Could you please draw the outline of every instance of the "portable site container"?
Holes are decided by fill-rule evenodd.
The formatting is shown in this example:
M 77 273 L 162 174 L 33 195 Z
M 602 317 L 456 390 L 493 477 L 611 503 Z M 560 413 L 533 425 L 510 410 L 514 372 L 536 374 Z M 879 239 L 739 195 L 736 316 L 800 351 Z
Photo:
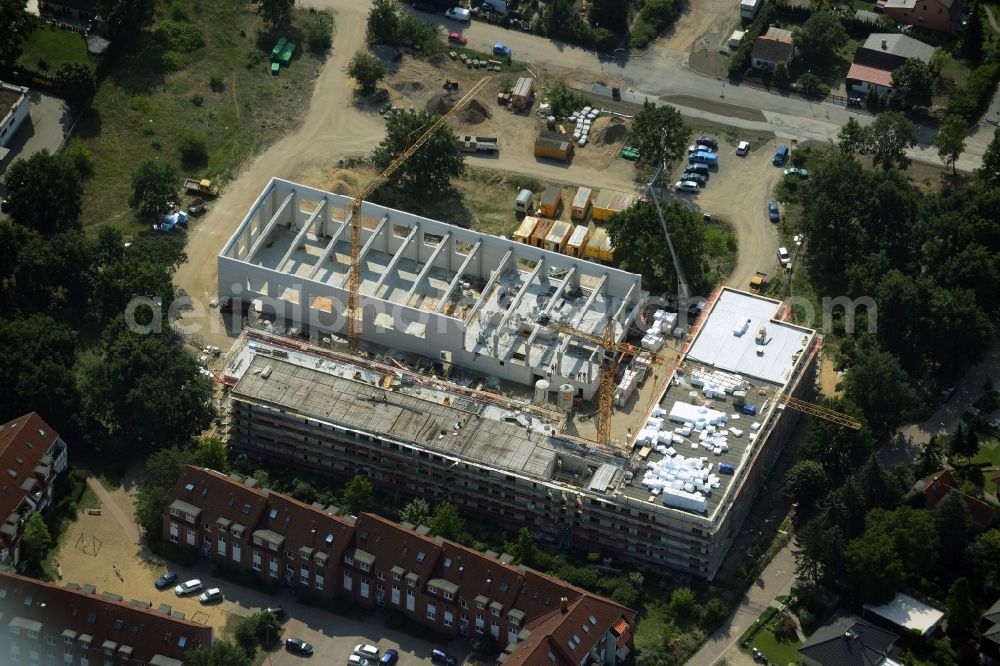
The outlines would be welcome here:
M 612 215 L 623 211 L 630 207 L 636 200 L 635 195 L 607 189 L 603 189 L 598 192 L 593 204 L 592 213 L 593 219 L 599 221 L 606 221 Z
M 595 228 L 591 235 L 586 247 L 586 258 L 596 261 L 603 262 L 609 262 L 613 261 L 613 255 L 614 251 L 606 230 L 602 228 Z
M 591 188 L 579 187 L 572 202 L 571 209 L 571 218 L 574 220 L 585 220 L 593 203 L 593 191 Z
M 541 136 L 536 139 L 534 146 L 534 156 L 555 159 L 563 161 L 567 161 L 573 157 L 574 145 L 572 141 L 561 137 L 561 135 L 554 136 Z
M 540 219 L 534 216 L 526 216 L 517 230 L 514 234 L 513 239 L 518 242 L 526 244 L 531 244 L 531 238 L 539 220 Z
M 554 222 L 552 219 L 539 218 L 530 237 L 530 244 L 539 248 L 543 248 L 545 241 Z
M 549 232 L 545 240 L 545 249 L 553 252 L 564 253 L 573 230 L 573 226 L 570 222 L 560 221 L 555 221 L 551 227 Z
M 545 190 L 541 198 L 539 207 L 541 215 L 545 217 L 556 218 L 562 202 L 562 191 L 560 186 L 549 185 Z
M 594 227 L 593 223 L 586 225 L 576 225 L 567 243 L 565 253 L 571 257 L 584 258 L 587 245 Z
M 530 77 L 522 77 L 517 80 L 511 96 L 511 106 L 517 110 L 521 110 L 531 105 L 534 79 Z

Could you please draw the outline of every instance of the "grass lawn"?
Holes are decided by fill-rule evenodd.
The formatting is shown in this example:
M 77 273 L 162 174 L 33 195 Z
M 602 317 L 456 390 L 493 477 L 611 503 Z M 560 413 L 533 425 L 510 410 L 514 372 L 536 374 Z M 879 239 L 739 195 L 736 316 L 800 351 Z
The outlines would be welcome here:
M 988 463 L 1000 466 L 1000 440 L 994 437 L 982 439 L 978 454 L 970 461 L 974 464 Z
M 797 664 L 799 661 L 799 655 L 797 649 L 803 644 L 799 641 L 789 642 L 782 642 L 777 640 L 770 629 L 765 629 L 759 633 L 751 642 L 751 646 L 758 648 L 772 663 L 783 664 Z
M 659 647 L 662 643 L 664 635 L 672 631 L 667 619 L 664 608 L 657 604 L 651 603 L 646 603 L 643 608 L 635 634 L 635 644 L 638 649 Z
M 17 62 L 18 67 L 50 76 L 54 75 L 63 64 L 77 62 L 94 63 L 87 52 L 85 39 L 80 33 L 51 26 L 42 26 L 35 29 L 24 42 L 22 52 Z
M 202 31 L 204 46 L 179 53 L 165 50 L 149 33 L 143 35 L 136 53 L 128 53 L 110 66 L 108 75 L 101 82 L 91 110 L 80 119 L 72 143 L 83 145 L 93 153 L 94 174 L 85 184 L 82 220 L 86 228 L 113 222 L 130 230 L 137 228 L 128 206 L 131 174 L 143 160 L 152 159 L 172 164 L 178 170 L 178 187 L 182 177 L 208 177 L 226 182 L 246 160 L 261 151 L 295 124 L 311 97 L 312 83 L 324 58 L 302 51 L 302 38 L 294 38 L 299 47 L 291 64 L 276 76 L 270 74 L 269 55 L 274 39 L 257 39 L 264 24 L 242 4 L 224 0 L 174 0 L 169 17 L 176 22 L 185 19 Z M 203 138 L 208 152 L 207 164 L 181 165 L 178 149 L 179 140 L 188 133 Z M 317 19 L 311 11 L 295 11 L 296 27 Z M 167 18 L 162 13 L 157 15 L 157 24 Z

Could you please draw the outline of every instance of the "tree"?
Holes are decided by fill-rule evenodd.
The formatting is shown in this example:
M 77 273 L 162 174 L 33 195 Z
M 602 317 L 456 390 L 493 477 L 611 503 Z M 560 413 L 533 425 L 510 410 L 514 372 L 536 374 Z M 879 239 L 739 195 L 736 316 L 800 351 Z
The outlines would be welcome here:
M 968 507 L 961 493 L 957 491 L 951 491 L 944 497 L 934 509 L 934 518 L 942 548 L 941 555 L 941 567 L 948 571 L 959 570 L 965 557 L 972 533 L 972 525 Z
M 888 509 L 896 505 L 900 494 L 894 483 L 876 456 L 872 454 L 859 471 L 857 477 L 864 496 L 866 508 L 883 508 Z
M 723 601 L 718 598 L 713 597 L 704 605 L 702 616 L 702 621 L 704 628 L 710 632 L 721 625 L 729 616 L 730 610 Z
M 947 634 L 957 646 L 968 641 L 978 640 L 979 633 L 978 628 L 980 618 L 972 599 L 971 589 L 967 578 L 961 577 L 954 581 L 949 590 L 946 613 Z
M 984 595 L 995 598 L 1000 592 L 1000 529 L 991 529 L 981 533 L 970 549 L 970 555 L 974 565 L 970 569 L 976 577 L 977 586 L 982 588 Z
M 225 473 L 229 470 L 228 459 L 228 451 L 226 445 L 219 437 L 213 436 L 209 436 L 203 438 L 197 446 L 194 453 L 193 464 Z
M 629 3 L 618 0 L 593 0 L 590 6 L 589 19 L 592 26 L 606 28 L 612 31 L 622 31 L 627 28 Z
M 357 52 L 348 63 L 347 74 L 358 83 L 363 94 L 369 94 L 374 92 L 376 85 L 386 76 L 386 68 L 384 64 L 379 58 L 364 50 Z
M 681 114 L 676 108 L 669 105 L 659 106 L 647 99 L 642 108 L 634 117 L 629 140 L 630 144 L 639 149 L 643 160 L 655 166 L 668 162 L 676 161 L 683 155 L 690 131 L 684 124 Z
M 367 19 L 367 30 L 366 37 L 368 44 L 372 45 L 386 43 L 395 43 L 399 28 L 399 16 L 395 0 L 374 0 Z
M 819 585 L 837 581 L 843 569 L 844 536 L 840 528 L 829 522 L 824 516 L 816 516 L 810 520 L 800 529 L 796 530 L 794 538 L 795 549 L 793 553 L 796 564 L 796 575 L 814 585 Z
M 956 161 L 965 148 L 965 142 L 968 132 L 968 128 L 964 118 L 957 115 L 948 115 L 941 123 L 932 143 L 937 148 L 939 156 L 946 166 L 950 165 L 953 171 L 953 175 L 956 174 Z
M 420 498 L 416 498 L 403 507 L 400 513 L 400 521 L 409 523 L 416 526 L 427 524 L 430 517 L 430 508 L 426 500 Z
M 155 3 L 144 0 L 97 0 L 97 13 L 102 16 L 112 35 L 118 39 L 133 42 L 142 30 L 151 23 L 154 16 Z
M 528 527 L 521 527 L 518 533 L 518 538 L 515 545 L 513 554 L 518 562 L 527 566 L 532 566 L 537 552 L 537 548 L 534 535 Z
M 934 76 L 927 64 L 918 58 L 909 58 L 902 65 L 892 72 L 891 80 L 892 102 L 900 108 L 908 110 L 914 107 L 927 107 L 931 105 L 934 85 Z
M 857 356 L 845 376 L 845 396 L 860 408 L 877 435 L 884 435 L 890 433 L 903 422 L 918 400 L 915 390 L 910 386 L 908 377 L 895 356 L 871 343 L 864 353 Z
M 22 541 L 25 551 L 25 556 L 28 561 L 39 566 L 47 553 L 52 544 L 52 538 L 45 522 L 40 513 L 34 512 L 25 523 Z
M 441 502 L 435 508 L 431 517 L 429 526 L 434 534 L 443 538 L 457 541 L 463 533 L 464 528 L 464 524 L 456 506 L 450 502 Z
M 670 604 L 671 611 L 677 616 L 682 617 L 689 614 L 697 605 L 697 599 L 694 593 L 691 589 L 684 587 L 674 589 L 671 595 Z
M 875 442 L 871 431 L 867 426 L 859 430 L 848 429 L 824 420 L 816 419 L 811 422 L 800 452 L 802 459 L 817 461 L 822 466 L 829 489 L 838 487 L 868 459 L 874 449 Z M 823 400 L 823 406 L 865 421 L 859 407 L 848 400 L 843 398 Z
M 860 602 L 868 602 L 878 604 L 885 603 L 892 599 L 903 583 L 904 575 L 903 565 L 889 536 L 882 532 L 867 533 L 863 536 L 850 542 L 845 553 L 849 589 L 854 593 Z
M 90 103 L 96 91 L 96 81 L 93 70 L 87 65 L 82 63 L 64 63 L 59 69 L 55 77 L 55 89 L 67 102 L 72 110 L 78 112 L 86 108 Z
M 814 65 L 824 64 L 833 58 L 837 50 L 846 44 L 849 38 L 845 29 L 836 15 L 826 11 L 821 11 L 813 14 L 798 30 L 793 33 L 793 41 L 805 62 Z
M 140 296 L 165 304 L 159 311 L 163 312 L 174 300 L 175 294 L 172 278 L 175 271 L 187 259 L 183 250 L 184 242 L 180 236 L 162 235 L 139 235 L 133 238 L 129 253 L 122 253 L 120 246 L 114 250 L 114 256 L 101 264 L 94 281 L 94 292 L 92 308 L 101 322 L 107 323 L 122 313 L 133 298 Z
M 923 509 L 918 509 L 908 506 L 900 506 L 890 511 L 878 508 L 871 510 L 866 517 L 866 529 L 861 539 L 875 540 L 881 536 L 887 536 L 892 544 L 905 576 L 910 578 L 911 583 L 917 583 L 923 577 L 930 573 L 938 561 L 940 550 L 937 527 L 932 513 Z
M 918 475 L 922 476 L 926 476 L 942 469 L 943 457 L 942 447 L 936 435 L 934 435 L 919 451 L 916 463 L 916 470 Z
M 182 163 L 185 167 L 192 168 L 205 166 L 208 162 L 209 156 L 205 138 L 202 134 L 191 132 L 186 132 L 180 136 L 178 144 L 178 152 L 181 158 Z
M 786 477 L 786 487 L 802 511 L 808 511 L 812 509 L 818 500 L 826 494 L 828 481 L 825 470 L 819 462 L 811 460 L 802 460 L 795 464 L 789 471 Z
M 174 447 L 161 449 L 151 454 L 146 461 L 143 481 L 139 488 L 136 504 L 136 519 L 149 539 L 159 539 L 162 531 L 164 513 L 171 493 L 183 468 L 191 456 L 191 450 L 186 447 Z
M 252 658 L 239 646 L 229 641 L 216 639 L 210 646 L 203 645 L 192 651 L 188 652 L 184 655 L 185 663 L 189 666 L 251 666 Z
M 850 117 L 838 134 L 838 146 L 843 153 L 851 155 L 860 151 L 864 146 L 864 130 L 854 117 Z
M 896 167 L 904 169 L 909 165 L 910 161 L 907 157 L 905 151 L 917 144 L 917 133 L 916 126 L 903 113 L 893 111 L 879 114 L 874 122 L 865 129 L 865 143 L 872 154 L 873 164 L 887 170 Z
M 286 28 L 291 25 L 292 11 L 295 0 L 250 0 L 251 4 L 255 6 L 255 11 L 268 25 L 272 30 L 276 30 Z
M 345 486 L 343 494 L 343 503 L 348 514 L 356 516 L 363 512 L 371 511 L 374 507 L 374 492 L 372 483 L 366 478 L 360 475 L 355 475 Z
M 787 64 L 783 61 L 778 62 L 774 70 L 772 81 L 777 88 L 782 91 L 786 91 L 789 89 L 791 80 L 790 73 Z
M 616 248 L 616 258 L 631 270 L 642 274 L 644 280 L 653 288 L 663 288 L 677 285 L 677 276 L 670 250 L 655 208 L 650 203 L 638 203 L 623 212 L 612 216 L 607 226 L 611 242 Z M 699 216 L 675 200 L 662 207 L 668 232 L 689 283 L 693 289 L 701 288 L 705 275 L 705 241 L 703 224 Z
M 962 57 L 967 59 L 972 62 L 981 62 L 982 52 L 985 39 L 980 7 L 978 3 L 970 5 L 968 21 L 962 36 L 960 51 Z
M 996 189 L 1000 187 L 1000 126 L 994 132 L 993 137 L 984 153 L 981 166 L 975 173 L 977 180 L 988 187 Z
M 0 32 L 4 37 L 0 42 L 0 65 L 7 66 L 13 66 L 21 52 L 21 45 L 32 29 L 34 25 L 31 15 L 26 11 L 27 0 L 0 0 Z
M 129 201 L 130 207 L 137 210 L 138 217 L 143 220 L 150 223 L 157 221 L 160 215 L 165 211 L 168 202 L 177 200 L 179 192 L 176 172 L 171 165 L 150 160 L 144 160 L 133 173 L 132 180 L 132 194 Z
M 464 159 L 459 147 L 458 139 L 448 126 L 442 126 L 395 172 L 390 181 L 393 187 L 406 194 L 423 198 L 439 196 L 449 190 L 451 179 L 464 173 Z M 387 135 L 375 150 L 372 157 L 373 166 L 380 171 L 385 168 L 437 120 L 436 116 L 422 110 L 410 113 L 395 114 L 387 122 Z
M 252 654 L 258 645 L 266 651 L 270 650 L 279 643 L 283 628 L 277 617 L 271 611 L 264 611 L 256 614 L 244 617 L 237 623 L 234 635 L 237 642 L 247 653 Z
M 10 209 L 9 213 L 13 221 L 28 228 L 43 234 L 53 234 L 72 229 L 80 229 L 79 218 L 81 210 L 82 187 L 78 173 L 72 164 L 60 156 L 50 154 L 46 148 L 28 158 L 15 161 L 8 170 L 5 179 Z

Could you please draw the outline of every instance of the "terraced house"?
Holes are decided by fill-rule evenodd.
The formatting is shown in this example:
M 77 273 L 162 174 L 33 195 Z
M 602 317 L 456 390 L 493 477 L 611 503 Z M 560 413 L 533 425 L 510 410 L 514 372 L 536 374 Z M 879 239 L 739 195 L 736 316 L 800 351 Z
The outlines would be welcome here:
M 526 567 L 514 564 L 511 555 L 475 551 L 431 534 L 428 527 L 394 523 L 371 513 L 344 517 L 336 506 L 309 505 L 259 487 L 252 478 L 243 482 L 211 470 L 187 466 L 180 476 L 164 516 L 163 533 L 170 541 L 196 548 L 207 558 L 239 571 L 254 571 L 262 581 L 287 586 L 321 599 L 346 598 L 361 606 L 398 611 L 436 631 L 447 635 L 492 636 L 504 650 L 497 662 L 510 666 L 546 664 L 566 665 L 619 664 L 630 654 L 635 611 Z

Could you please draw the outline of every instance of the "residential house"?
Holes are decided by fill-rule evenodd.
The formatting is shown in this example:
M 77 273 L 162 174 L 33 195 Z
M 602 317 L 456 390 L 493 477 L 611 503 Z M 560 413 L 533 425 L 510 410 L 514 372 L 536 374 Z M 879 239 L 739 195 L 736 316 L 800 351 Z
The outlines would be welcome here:
M 898 636 L 863 620 L 855 616 L 848 615 L 839 618 L 817 629 L 798 650 L 804 666 L 900 666 L 890 656 Z
M 937 506 L 944 497 L 950 493 L 959 491 L 950 471 L 944 470 L 916 483 L 916 489 L 924 494 L 927 507 L 931 509 Z M 998 511 L 991 505 L 977 498 L 963 493 L 962 496 L 968 509 L 971 522 L 977 531 L 982 531 L 992 526 L 997 519 Z
M 213 642 L 213 629 L 205 624 L 192 622 L 166 605 L 154 610 L 148 601 L 126 601 L 118 595 L 108 592 L 98 595 L 94 586 L 69 583 L 61 587 L 18 575 L 11 568 L 0 568 L 0 621 L 4 626 L 0 643 L 0 664 L 55 664 L 93 666 L 100 664 L 148 664 L 152 666 L 182 666 L 185 653 Z
M 944 618 L 944 613 L 929 604 L 903 593 L 897 593 L 891 601 L 882 605 L 866 604 L 862 605 L 867 617 L 873 615 L 886 622 L 919 636 L 929 636 L 937 632 Z
M 444 635 L 491 636 L 505 649 L 498 662 L 510 666 L 541 664 L 621 663 L 631 652 L 635 611 L 513 562 L 512 555 L 476 551 L 431 534 L 429 527 L 398 524 L 368 512 L 355 517 L 341 515 L 338 507 L 306 504 L 280 494 L 257 488 L 252 478 L 243 483 L 212 470 L 186 466 L 176 484 L 164 516 L 163 531 L 168 540 L 193 547 L 210 560 L 238 571 L 253 571 L 262 581 L 282 584 L 318 599 L 345 598 L 365 608 L 383 607 L 400 612 L 412 620 Z M 233 529 L 236 520 L 243 535 L 237 557 Z M 219 545 L 221 537 L 228 540 L 228 550 Z
M 985 666 L 1000 664 L 1000 598 L 982 616 L 980 628 L 981 637 L 980 650 Z
M 853 63 L 846 77 L 846 86 L 849 92 L 866 94 L 873 86 L 879 96 L 888 95 L 891 91 L 892 73 L 909 59 L 916 58 L 928 64 L 934 51 L 933 47 L 903 34 L 873 33 L 867 39 L 864 44 L 857 49 Z
M 21 560 L 21 542 L 24 526 L 31 514 L 45 510 L 53 501 L 54 484 L 56 477 L 68 468 L 67 445 L 55 431 L 34 411 L 0 426 L 0 521 L 0 565 L 16 566 Z
M 93 19 L 97 13 L 96 4 L 96 0 L 39 0 L 39 10 L 42 15 L 51 15 L 57 18 L 67 18 L 84 21 Z
M 751 52 L 751 66 L 755 69 L 762 69 L 768 67 L 773 70 L 782 62 L 788 67 L 794 58 L 795 50 L 791 31 L 771 27 L 764 36 L 757 37 Z
M 886 0 L 882 9 L 887 17 L 895 22 L 909 25 L 937 32 L 950 33 L 955 31 L 959 24 L 962 11 L 962 0 Z

